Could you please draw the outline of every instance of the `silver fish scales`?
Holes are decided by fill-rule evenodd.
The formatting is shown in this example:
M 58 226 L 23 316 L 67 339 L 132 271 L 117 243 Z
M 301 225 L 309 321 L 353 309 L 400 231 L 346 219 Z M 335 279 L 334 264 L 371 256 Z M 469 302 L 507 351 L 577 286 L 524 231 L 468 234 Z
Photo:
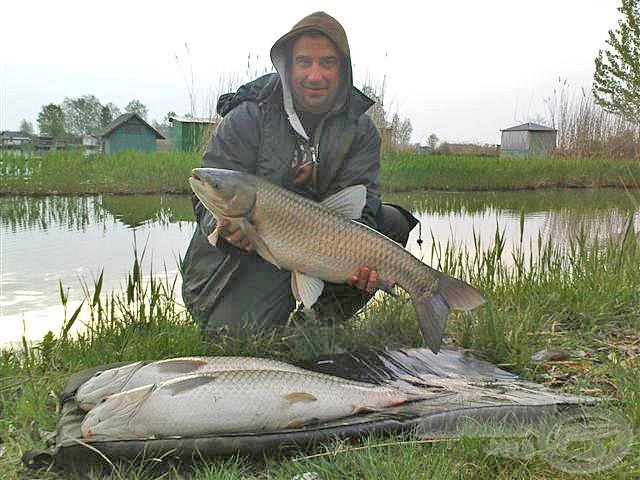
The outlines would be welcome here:
M 167 359 L 152 362 L 140 361 L 98 372 L 78 388 L 75 397 L 76 403 L 84 410 L 89 410 L 105 398 L 112 394 L 146 385 L 159 383 L 179 377 L 194 374 L 232 370 L 259 370 L 263 369 L 276 370 L 303 371 L 301 369 L 287 363 L 274 360 L 254 357 L 236 356 L 216 356 L 214 357 L 183 357 Z

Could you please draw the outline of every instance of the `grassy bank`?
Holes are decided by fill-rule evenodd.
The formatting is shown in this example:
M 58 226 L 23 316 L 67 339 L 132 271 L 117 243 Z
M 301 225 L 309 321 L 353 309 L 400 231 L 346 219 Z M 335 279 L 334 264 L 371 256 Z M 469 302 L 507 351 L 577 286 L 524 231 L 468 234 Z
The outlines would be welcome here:
M 192 154 L 161 152 L 150 154 L 138 152 L 124 152 L 111 155 L 95 155 L 86 157 L 79 151 L 63 151 L 48 154 L 40 158 L 28 158 L 20 156 L 4 155 L 0 164 L 0 174 L 3 184 L 3 193 L 14 194 L 87 193 L 186 193 L 189 188 L 187 180 L 191 169 L 201 165 L 199 156 Z
M 584 235 L 573 239 L 568 247 L 553 244 L 539 245 L 536 255 L 526 256 L 518 250 L 507 258 L 503 239 L 497 234 L 495 247 L 484 250 L 461 251 L 444 245 L 431 250 L 432 265 L 470 281 L 484 291 L 489 302 L 472 315 L 452 315 L 448 326 L 449 342 L 473 350 L 476 354 L 531 379 L 557 388 L 562 392 L 594 395 L 609 398 L 602 406 L 623 416 L 635 432 L 640 426 L 640 344 L 637 339 L 640 326 L 640 235 L 630 227 L 624 235 L 605 244 L 589 243 Z M 170 280 L 148 282 L 136 261 L 123 291 L 108 296 L 100 291 L 100 279 L 84 301 L 91 306 L 92 320 L 80 338 L 68 338 L 65 331 L 47 336 L 41 343 L 0 353 L 0 432 L 0 477 L 21 478 L 20 456 L 25 450 L 43 447 L 42 432 L 55 428 L 55 393 L 60 391 L 67 377 L 78 369 L 107 362 L 203 354 L 239 354 L 260 355 L 297 362 L 322 354 L 367 347 L 419 346 L 421 342 L 414 314 L 408 299 L 384 297 L 346 325 L 332 326 L 311 323 L 290 325 L 277 332 L 253 332 L 242 338 L 223 337 L 216 345 L 201 344 L 197 329 L 171 299 L 173 286 Z M 290 456 L 271 455 L 258 459 L 233 457 L 178 470 L 153 460 L 117 471 L 113 478 L 142 479 L 162 478 L 231 479 L 252 477 L 291 479 L 294 475 L 314 470 L 322 479 L 343 478 L 544 478 L 585 478 L 561 472 L 538 456 L 518 460 L 488 454 L 486 439 L 473 438 L 429 444 L 411 442 L 412 438 L 396 439 L 370 437 L 354 443 L 336 442 Z M 637 478 L 640 474 L 640 445 L 636 440 L 627 456 L 614 468 L 594 474 L 592 478 Z M 569 361 L 536 364 L 529 357 L 535 352 L 548 348 L 568 350 L 572 357 Z M 63 478 L 51 473 L 40 473 L 38 478 Z M 67 328 L 71 326 L 74 312 L 68 312 Z
M 629 186 L 637 186 L 637 180 L 640 176 L 640 162 L 636 160 L 587 159 L 575 158 L 548 158 L 542 159 L 452 156 L 422 156 L 407 154 L 390 154 L 383 163 L 380 178 L 380 183 L 383 191 L 405 191 L 421 189 L 446 190 L 511 190 L 553 188 L 567 188 Z
M 410 154 L 391 154 L 383 158 L 379 182 L 383 190 L 389 192 L 429 189 L 438 190 L 513 190 L 541 188 L 635 186 L 640 175 L 640 162 L 635 160 L 579 159 L 554 158 L 550 159 L 537 159 L 458 156 L 421 156 Z M 5 154 L 0 162 L 0 177 L 3 183 L 2 194 L 102 193 L 190 193 L 187 179 L 191 169 L 200 165 L 200 155 L 163 152 L 150 154 L 131 152 L 85 157 L 79 152 L 54 152 L 41 158 L 28 158 Z

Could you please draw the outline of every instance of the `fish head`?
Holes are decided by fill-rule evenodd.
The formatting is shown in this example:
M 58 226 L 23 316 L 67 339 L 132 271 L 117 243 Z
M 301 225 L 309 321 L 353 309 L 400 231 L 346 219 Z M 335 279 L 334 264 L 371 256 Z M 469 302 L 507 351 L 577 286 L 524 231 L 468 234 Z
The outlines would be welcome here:
M 104 399 L 97 405 L 87 413 L 81 425 L 81 432 L 84 438 L 126 438 L 128 433 L 131 433 L 131 427 L 128 423 L 155 388 L 154 383 L 140 387 L 114 394 Z
M 91 378 L 80 386 L 76 393 L 76 401 L 82 410 L 89 410 L 103 399 L 112 394 L 123 391 L 132 375 L 138 370 L 144 366 L 144 362 L 136 362 L 127 365 L 98 372 Z
M 192 189 L 204 206 L 218 218 L 238 218 L 250 215 L 255 205 L 257 193 L 256 185 L 251 181 L 252 177 L 245 173 L 231 170 L 210 168 L 197 168 L 192 170 L 192 174 L 189 180 Z

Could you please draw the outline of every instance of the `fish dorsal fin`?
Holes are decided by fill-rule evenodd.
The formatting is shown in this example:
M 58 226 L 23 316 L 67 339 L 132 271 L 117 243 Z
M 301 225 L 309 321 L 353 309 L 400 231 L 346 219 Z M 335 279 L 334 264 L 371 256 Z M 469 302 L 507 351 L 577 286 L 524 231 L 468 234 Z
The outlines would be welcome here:
M 324 281 L 315 277 L 309 276 L 300 272 L 292 272 L 291 277 L 291 285 L 292 291 L 296 300 L 301 301 L 307 309 L 311 308 L 314 305 L 324 289 Z
M 193 376 L 179 378 L 176 380 L 170 381 L 163 385 L 163 388 L 166 388 L 173 397 L 180 394 L 208 384 L 216 380 L 216 375 L 191 375 Z
M 309 403 L 317 401 L 317 397 L 307 392 L 293 392 L 284 396 L 285 400 L 290 403 Z
M 335 213 L 339 214 L 351 219 L 357 219 L 362 216 L 362 212 L 366 203 L 367 188 L 363 185 L 355 185 L 346 188 L 324 199 L 321 204 Z
M 271 263 L 280 269 L 281 268 L 278 262 L 270 250 L 265 242 L 264 242 L 255 228 L 247 219 L 242 219 L 239 225 L 241 230 L 254 246 L 256 251 L 262 258 Z
M 163 373 L 189 374 L 196 371 L 208 363 L 207 360 L 195 358 L 188 358 L 186 359 L 173 359 L 161 361 L 157 363 L 158 370 Z

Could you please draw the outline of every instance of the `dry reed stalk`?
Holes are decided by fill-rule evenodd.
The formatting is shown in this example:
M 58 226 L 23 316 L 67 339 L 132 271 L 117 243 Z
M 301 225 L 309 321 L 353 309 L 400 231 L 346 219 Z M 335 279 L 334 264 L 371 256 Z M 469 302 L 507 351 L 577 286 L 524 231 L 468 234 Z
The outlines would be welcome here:
M 640 126 L 627 121 L 597 105 L 591 93 L 581 89 L 577 95 L 570 92 L 567 80 L 559 82 L 559 87 L 555 88 L 552 96 L 545 100 L 549 113 L 552 127 L 558 129 L 557 140 L 557 153 L 561 155 L 581 157 L 626 158 L 640 158 Z

